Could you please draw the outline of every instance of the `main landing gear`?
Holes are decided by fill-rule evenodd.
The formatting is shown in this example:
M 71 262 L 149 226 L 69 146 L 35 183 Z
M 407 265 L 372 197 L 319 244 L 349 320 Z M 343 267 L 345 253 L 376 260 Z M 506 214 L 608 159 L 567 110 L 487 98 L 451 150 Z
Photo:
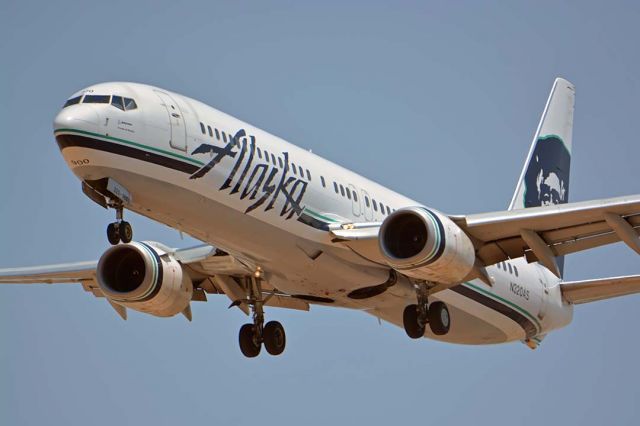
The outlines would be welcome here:
M 426 325 L 429 324 L 432 333 L 436 335 L 444 335 L 448 333 L 450 326 L 450 317 L 448 309 L 445 303 L 438 301 L 428 304 L 428 288 L 426 283 L 416 283 L 417 304 L 408 305 L 404 310 L 403 315 L 403 322 L 404 328 L 408 336 L 414 339 L 420 338 L 424 336 Z
M 116 222 L 110 223 L 107 228 L 107 235 L 109 243 L 116 246 L 121 240 L 124 243 L 128 243 L 132 241 L 133 233 L 131 225 L 127 222 L 123 220 L 123 207 L 122 203 L 116 203 L 111 205 L 116 211 Z
M 284 351 L 286 343 L 286 335 L 283 327 L 278 321 L 271 321 L 264 324 L 264 312 L 263 307 L 267 300 L 263 296 L 261 285 L 262 276 L 262 272 L 259 268 L 255 273 L 253 277 L 246 279 L 247 293 L 248 297 L 246 301 L 250 306 L 252 311 L 253 323 L 244 324 L 241 328 L 239 334 L 239 343 L 241 351 L 246 357 L 251 358 L 258 356 L 261 350 L 263 344 L 268 353 L 275 356 L 279 355 Z

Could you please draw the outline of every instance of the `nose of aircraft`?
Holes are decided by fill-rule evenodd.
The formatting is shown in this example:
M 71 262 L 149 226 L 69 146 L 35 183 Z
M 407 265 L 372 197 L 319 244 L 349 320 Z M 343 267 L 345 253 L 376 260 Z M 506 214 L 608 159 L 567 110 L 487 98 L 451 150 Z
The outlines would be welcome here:
M 76 104 L 63 108 L 56 116 L 53 123 L 54 132 L 61 129 L 74 129 L 95 132 L 99 124 L 99 114 L 89 105 Z

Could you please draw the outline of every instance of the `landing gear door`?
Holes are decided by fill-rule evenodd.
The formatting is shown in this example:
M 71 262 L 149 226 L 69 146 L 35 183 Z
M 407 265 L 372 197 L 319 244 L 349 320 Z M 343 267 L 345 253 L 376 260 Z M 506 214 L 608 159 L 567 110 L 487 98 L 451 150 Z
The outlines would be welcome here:
M 187 151 L 187 143 L 186 128 L 183 113 L 175 100 L 167 93 L 154 90 L 156 94 L 160 99 L 167 112 L 171 130 L 170 135 L 169 145 L 173 148 L 184 151 Z

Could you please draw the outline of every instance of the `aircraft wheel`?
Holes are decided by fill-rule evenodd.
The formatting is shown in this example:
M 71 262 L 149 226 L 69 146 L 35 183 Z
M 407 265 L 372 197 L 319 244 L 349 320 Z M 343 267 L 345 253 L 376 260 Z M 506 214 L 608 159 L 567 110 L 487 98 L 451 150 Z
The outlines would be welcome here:
M 132 241 L 133 232 L 132 229 L 131 225 L 127 222 L 126 221 L 122 221 L 119 225 L 119 234 L 121 239 L 123 243 L 128 243 Z
M 285 331 L 283 327 L 280 322 L 274 321 L 269 321 L 265 326 L 263 330 L 263 342 L 266 349 L 268 353 L 275 356 L 280 355 L 284 351 L 286 343 L 286 338 Z
M 405 331 L 409 337 L 413 339 L 417 339 L 423 337 L 425 330 L 425 326 L 420 324 L 418 318 L 418 307 L 416 304 L 412 304 L 405 307 L 403 314 L 403 323 Z
M 241 328 L 239 334 L 239 343 L 241 351 L 245 357 L 250 358 L 255 357 L 259 355 L 261 349 L 261 345 L 256 342 L 255 335 L 254 331 L 255 329 L 253 324 L 244 324 Z
M 107 234 L 108 240 L 111 245 L 117 245 L 120 241 L 120 235 L 119 228 L 117 223 L 110 223 L 107 228 Z
M 432 332 L 436 335 L 444 335 L 448 333 L 450 326 L 450 317 L 448 309 L 445 303 L 437 301 L 439 302 L 433 302 L 429 307 L 428 313 L 429 319 L 429 324 Z

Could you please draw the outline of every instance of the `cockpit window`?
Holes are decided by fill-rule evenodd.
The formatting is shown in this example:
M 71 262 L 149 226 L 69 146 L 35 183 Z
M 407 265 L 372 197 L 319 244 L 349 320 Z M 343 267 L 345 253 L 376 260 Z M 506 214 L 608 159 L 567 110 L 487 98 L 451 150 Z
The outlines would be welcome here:
M 125 108 L 124 107 L 123 99 L 121 96 L 117 96 L 113 95 L 111 101 L 111 105 L 115 107 L 124 111 Z
M 133 110 L 137 108 L 137 105 L 135 101 L 131 98 L 126 98 L 125 96 L 124 101 L 125 110 L 130 111 L 128 110 Z
M 82 97 L 82 95 L 76 97 L 68 99 L 63 106 L 63 108 L 67 107 L 71 105 L 78 104 L 80 101 Z
M 86 95 L 83 100 L 83 103 L 107 103 L 107 105 L 110 101 L 110 96 L 108 95 Z

